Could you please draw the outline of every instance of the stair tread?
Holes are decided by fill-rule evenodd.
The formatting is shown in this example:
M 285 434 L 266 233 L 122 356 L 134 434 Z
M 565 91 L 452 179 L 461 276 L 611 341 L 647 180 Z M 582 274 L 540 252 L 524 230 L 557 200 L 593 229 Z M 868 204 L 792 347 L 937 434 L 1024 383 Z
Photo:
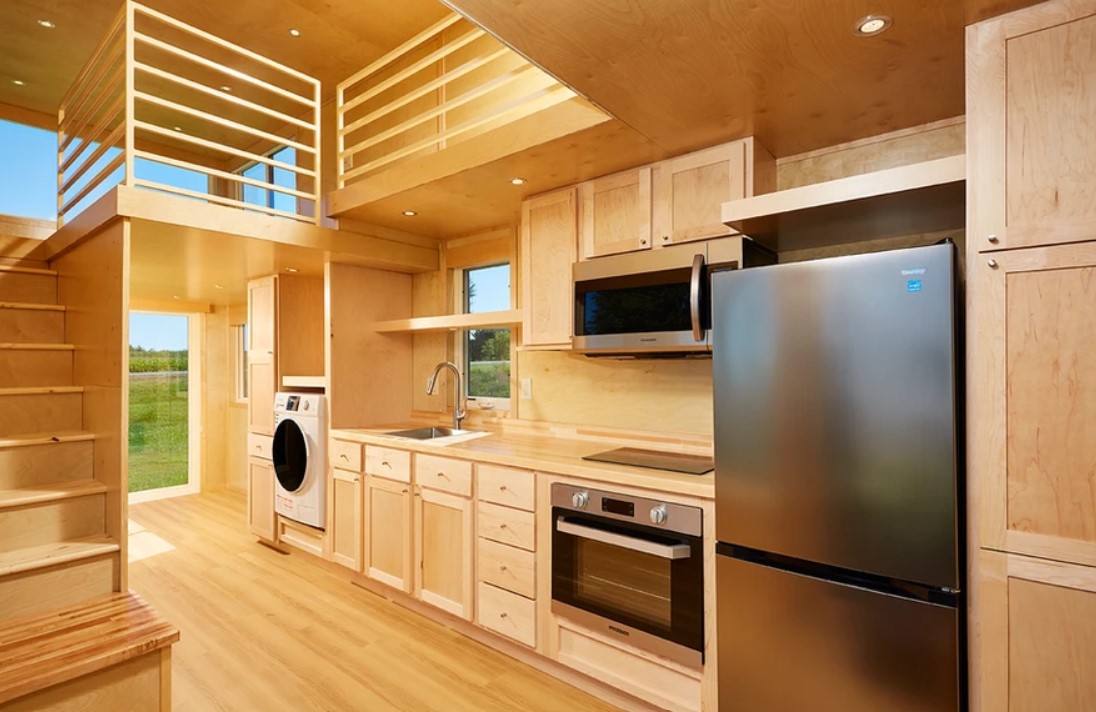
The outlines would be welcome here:
M 31 274 L 54 277 L 58 276 L 58 272 L 55 270 L 36 268 L 18 266 L 14 265 L 0 265 L 0 272 L 18 273 L 25 274 Z
M 79 394 L 84 393 L 85 389 L 83 386 L 43 386 L 41 387 L 18 387 L 0 388 L 0 397 L 9 396 L 43 395 L 66 394 Z
M 0 351 L 5 350 L 13 350 L 54 351 L 74 351 L 76 347 L 72 344 L 50 343 L 28 343 L 8 342 L 6 343 L 0 343 Z
M 34 504 L 38 504 L 104 493 L 108 490 L 103 483 L 91 479 L 39 485 L 16 489 L 0 490 L 0 510 Z
M 0 448 L 9 448 L 73 442 L 89 441 L 95 439 L 95 434 L 84 431 L 59 431 L 57 432 L 37 433 L 15 434 L 0 436 Z
M 101 535 L 67 541 L 63 541 L 0 552 L 0 576 L 24 572 L 88 558 L 121 550 L 119 544 L 112 538 L 106 535 Z
M 0 301 L 0 309 L 5 309 L 37 311 L 64 312 L 68 309 L 65 305 L 49 304 L 26 302 Z

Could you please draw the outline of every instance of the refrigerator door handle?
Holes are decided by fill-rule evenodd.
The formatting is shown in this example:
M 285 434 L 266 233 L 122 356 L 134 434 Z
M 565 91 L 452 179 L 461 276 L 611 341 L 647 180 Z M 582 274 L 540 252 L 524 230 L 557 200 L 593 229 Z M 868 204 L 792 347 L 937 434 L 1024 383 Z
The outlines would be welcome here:
M 690 282 L 690 313 L 694 340 L 700 342 L 704 340 L 703 327 L 701 320 L 701 293 L 702 281 L 705 264 L 705 256 L 701 254 L 696 254 L 693 261 Z
M 652 555 L 669 560 L 676 560 L 689 558 L 691 554 L 690 546 L 684 543 L 673 545 L 662 544 L 643 539 L 632 537 L 574 523 L 560 517 L 556 523 L 556 529 L 562 533 L 638 552 Z

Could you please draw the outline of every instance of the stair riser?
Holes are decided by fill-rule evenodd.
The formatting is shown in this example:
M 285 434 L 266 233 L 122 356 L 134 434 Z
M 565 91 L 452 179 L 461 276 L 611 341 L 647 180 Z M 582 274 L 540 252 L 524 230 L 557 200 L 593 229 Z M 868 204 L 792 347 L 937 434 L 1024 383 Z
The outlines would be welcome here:
M 15 387 L 63 386 L 73 385 L 73 353 L 69 351 L 15 350 L 1 350 L 0 355 L 0 388 Z
M 119 589 L 119 552 L 104 556 L 61 564 L 54 567 L 0 577 L 0 620 L 35 615 L 78 603 L 91 598 L 105 596 Z
M 0 449 L 0 489 L 18 489 L 54 483 L 94 479 L 94 441 L 82 441 Z
M 12 509 L 0 510 L 0 540 L 6 550 L 37 546 L 63 541 L 105 534 L 105 494 L 101 494 L 51 502 Z
M 20 273 L 0 272 L 0 301 L 42 304 L 57 304 L 57 277 L 50 275 L 26 274 Z
M 65 335 L 65 317 L 64 312 L 20 309 L 0 309 L 0 342 L 9 343 L 63 343 Z
M 78 431 L 82 429 L 82 393 L 59 393 L 54 394 L 7 396 L 0 397 L 0 435 L 69 431 Z

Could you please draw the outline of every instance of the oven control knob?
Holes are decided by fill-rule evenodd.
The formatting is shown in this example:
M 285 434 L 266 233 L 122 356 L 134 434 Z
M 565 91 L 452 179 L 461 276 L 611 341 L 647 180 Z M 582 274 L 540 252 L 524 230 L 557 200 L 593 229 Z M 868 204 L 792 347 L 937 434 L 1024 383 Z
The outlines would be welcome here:
M 666 504 L 661 504 L 652 508 L 650 512 L 650 518 L 651 522 L 657 525 L 664 524 L 668 518 L 668 510 Z
M 574 492 L 572 499 L 572 504 L 577 509 L 584 509 L 587 507 L 589 500 L 589 494 L 585 491 Z

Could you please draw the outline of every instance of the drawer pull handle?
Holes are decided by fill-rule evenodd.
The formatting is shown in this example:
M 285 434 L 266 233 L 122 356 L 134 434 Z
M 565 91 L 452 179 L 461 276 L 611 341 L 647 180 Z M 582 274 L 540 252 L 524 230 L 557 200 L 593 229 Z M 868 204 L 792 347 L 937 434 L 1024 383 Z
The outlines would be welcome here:
M 500 618 L 502 618 L 504 619 L 508 617 L 508 614 L 505 612 L 503 612 L 499 614 Z
M 507 486 L 505 485 L 500 485 L 499 488 L 500 492 L 504 492 L 507 491 Z
M 262 447 L 260 444 L 256 444 L 255 447 L 255 449 L 261 451 Z
M 504 572 L 508 570 L 508 566 L 505 564 L 500 564 L 499 566 L 499 570 Z
M 508 528 L 508 525 L 505 523 L 500 523 L 499 528 L 504 530 Z
M 386 460 L 382 460 L 382 466 L 388 467 L 391 468 L 391 467 L 390 463 Z
M 405 488 L 401 490 L 401 493 L 408 493 L 409 490 L 406 488 Z
M 443 472 L 438 472 L 436 477 L 446 478 L 444 479 L 449 479 L 448 475 L 447 475 Z
M 344 460 L 349 461 L 349 459 L 348 455 L 344 454 L 340 454 L 340 458 Z

